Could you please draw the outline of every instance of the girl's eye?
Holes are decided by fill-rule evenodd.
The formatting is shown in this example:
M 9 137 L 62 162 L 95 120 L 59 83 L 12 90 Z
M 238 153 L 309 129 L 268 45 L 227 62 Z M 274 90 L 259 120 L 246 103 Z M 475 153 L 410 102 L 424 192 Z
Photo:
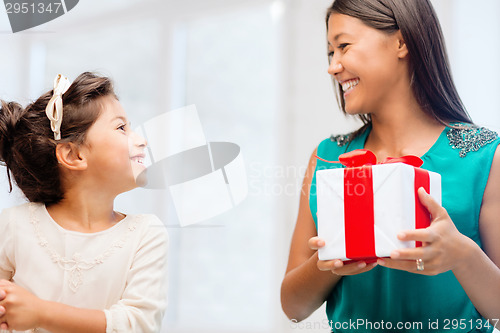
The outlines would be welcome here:
M 126 131 L 126 125 L 124 124 L 120 126 L 116 129 L 118 129 L 122 131 Z

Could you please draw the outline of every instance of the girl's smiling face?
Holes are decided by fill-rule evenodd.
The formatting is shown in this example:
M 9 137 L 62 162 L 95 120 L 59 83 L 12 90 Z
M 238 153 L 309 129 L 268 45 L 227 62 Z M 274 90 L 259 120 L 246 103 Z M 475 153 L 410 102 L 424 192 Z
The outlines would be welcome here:
M 389 34 L 367 26 L 359 19 L 337 13 L 333 13 L 328 19 L 329 74 L 333 75 L 338 83 L 342 86 L 342 92 L 345 102 L 345 109 L 349 114 L 372 113 L 381 108 L 394 98 L 395 87 L 402 83 L 402 78 L 408 77 L 401 71 L 408 71 L 407 63 L 400 61 L 408 54 L 398 32 Z
M 144 150 L 146 146 L 146 140 L 133 131 L 132 131 L 126 114 L 118 100 L 111 96 L 102 97 L 101 106 L 101 112 L 95 123 L 91 126 L 87 133 L 85 142 L 87 161 L 87 171 L 93 180 L 101 184 L 103 189 L 108 187 L 114 192 L 118 194 L 127 191 L 136 187 L 145 185 L 145 174 L 146 168 L 143 163 L 145 156 Z

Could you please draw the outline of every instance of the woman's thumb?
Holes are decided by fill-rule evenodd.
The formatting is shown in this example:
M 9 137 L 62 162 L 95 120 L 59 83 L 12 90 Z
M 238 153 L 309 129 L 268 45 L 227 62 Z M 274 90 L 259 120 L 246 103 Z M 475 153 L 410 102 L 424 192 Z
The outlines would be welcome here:
M 426 207 L 429 212 L 433 218 L 437 216 L 442 208 L 440 204 L 429 194 L 428 194 L 422 186 L 418 190 L 419 199 L 425 208 Z

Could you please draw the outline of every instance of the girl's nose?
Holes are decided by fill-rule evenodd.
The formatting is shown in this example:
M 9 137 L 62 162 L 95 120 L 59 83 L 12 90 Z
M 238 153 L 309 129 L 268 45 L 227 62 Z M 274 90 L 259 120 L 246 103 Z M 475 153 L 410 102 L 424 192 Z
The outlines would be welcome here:
M 147 145 L 147 140 L 143 137 L 134 131 L 133 130 L 131 134 L 133 142 L 136 146 L 141 147 L 146 147 Z

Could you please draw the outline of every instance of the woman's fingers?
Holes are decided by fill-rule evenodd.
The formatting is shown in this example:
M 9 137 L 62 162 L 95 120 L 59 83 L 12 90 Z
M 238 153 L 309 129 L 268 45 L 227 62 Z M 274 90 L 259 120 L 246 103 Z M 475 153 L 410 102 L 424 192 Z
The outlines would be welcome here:
M 322 271 L 328 271 L 332 270 L 336 268 L 343 267 L 343 264 L 341 260 L 318 260 L 317 265 L 318 269 Z
M 352 263 L 344 264 L 344 266 L 339 268 L 332 269 L 332 273 L 343 276 L 346 275 L 355 275 L 367 272 L 377 266 L 377 263 L 372 263 L 368 264 L 365 262 L 354 262 Z
M 320 260 L 317 265 L 319 270 L 324 271 L 330 271 L 337 275 L 353 275 L 363 273 L 372 269 L 378 264 L 376 263 L 372 263 L 368 264 L 363 261 L 355 262 L 357 261 L 349 262 L 344 262 L 341 260 L 338 259 L 334 260 L 330 260 L 326 261 Z
M 309 239 L 308 244 L 309 248 L 313 250 L 317 250 L 325 246 L 325 241 L 317 237 L 313 237 Z
M 422 186 L 418 190 L 418 194 L 420 202 L 424 205 L 431 215 L 433 220 L 434 219 L 438 218 L 448 213 L 446 211 L 431 195 L 429 195 Z
M 390 257 L 391 259 L 400 260 L 408 260 L 425 259 L 429 259 L 430 255 L 429 250 L 427 247 L 417 247 L 415 248 L 399 249 L 391 251 Z
M 318 260 L 317 265 L 318 269 L 322 271 L 330 271 L 335 274 L 340 275 L 353 275 L 363 273 L 372 269 L 378 264 L 374 263 L 368 264 L 363 261 L 352 261 L 344 262 L 338 258 L 334 260 Z M 309 239 L 308 244 L 309 248 L 313 250 L 317 250 L 325 246 L 325 241 L 317 237 L 313 237 Z
M 438 238 L 433 228 L 427 227 L 429 228 L 425 228 L 410 230 L 406 230 L 402 232 L 400 232 L 397 236 L 400 241 L 418 241 L 424 243 L 429 243 L 433 242 Z
M 418 271 L 417 270 L 417 265 L 416 260 L 396 260 L 389 258 L 382 258 L 378 259 L 378 264 L 384 267 L 389 268 L 407 271 L 409 272 L 422 273 L 424 272 Z M 424 260 L 424 264 L 425 266 L 425 262 Z

